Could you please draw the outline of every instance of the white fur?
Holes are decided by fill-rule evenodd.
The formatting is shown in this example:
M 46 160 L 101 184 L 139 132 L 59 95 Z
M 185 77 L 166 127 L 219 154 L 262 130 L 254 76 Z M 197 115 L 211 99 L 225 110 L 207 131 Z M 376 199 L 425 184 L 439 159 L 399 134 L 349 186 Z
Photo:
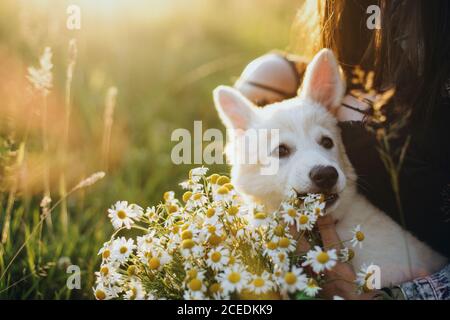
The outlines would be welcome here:
M 342 240 L 351 239 L 350 230 L 360 223 L 366 236 L 363 249 L 357 249 L 353 264 L 358 269 L 362 263 L 373 263 L 381 267 L 381 285 L 398 284 L 416 277 L 430 274 L 436 271 L 445 264 L 446 259 L 405 230 L 393 220 L 374 206 L 361 195 L 357 193 L 355 173 L 345 151 L 334 114 L 335 108 L 342 100 L 345 89 L 338 65 L 331 50 L 325 49 L 319 52 L 308 67 L 299 97 L 261 108 L 256 107 L 236 90 L 228 87 L 220 86 L 214 92 L 215 106 L 228 129 L 239 129 L 245 131 L 251 129 L 280 129 L 280 142 L 288 145 L 292 151 L 288 158 L 280 159 L 278 175 L 261 175 L 261 164 L 233 164 L 231 175 L 235 188 L 250 201 L 263 204 L 270 210 L 277 210 L 287 189 L 294 188 L 298 193 L 319 192 L 309 178 L 309 173 L 315 165 L 332 166 L 338 171 L 339 177 L 332 193 L 339 193 L 339 201 L 327 210 L 337 221 L 337 231 Z M 323 136 L 331 137 L 335 146 L 329 150 L 322 147 L 319 143 Z M 265 156 L 271 157 L 272 145 Z M 270 130 L 267 137 L 271 141 Z M 236 142 L 232 138 L 231 145 Z

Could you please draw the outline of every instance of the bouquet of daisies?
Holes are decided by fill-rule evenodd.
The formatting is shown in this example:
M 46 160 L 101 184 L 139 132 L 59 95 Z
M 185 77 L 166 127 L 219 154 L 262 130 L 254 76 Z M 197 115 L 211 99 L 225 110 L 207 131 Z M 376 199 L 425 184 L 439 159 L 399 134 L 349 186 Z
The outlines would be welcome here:
M 188 180 L 180 184 L 186 190 L 179 201 L 173 192 L 165 192 L 162 203 L 155 207 L 144 208 L 120 200 L 108 212 L 115 231 L 110 240 L 105 243 L 98 253 L 102 258 L 100 269 L 96 274 L 96 285 L 93 289 L 96 299 L 258 299 L 313 298 L 320 292 L 323 280 L 323 272 L 332 269 L 338 260 L 347 261 L 351 255 L 348 248 L 340 251 L 321 249 L 318 235 L 314 228 L 317 219 L 324 214 L 325 203 L 322 196 L 311 194 L 299 199 L 295 192 L 289 193 L 277 212 L 267 212 L 262 206 L 244 203 L 227 176 L 215 174 L 207 176 L 207 168 L 201 167 L 190 171 Z M 297 249 L 297 240 L 302 237 L 308 241 L 312 249 L 307 252 L 299 253 Z

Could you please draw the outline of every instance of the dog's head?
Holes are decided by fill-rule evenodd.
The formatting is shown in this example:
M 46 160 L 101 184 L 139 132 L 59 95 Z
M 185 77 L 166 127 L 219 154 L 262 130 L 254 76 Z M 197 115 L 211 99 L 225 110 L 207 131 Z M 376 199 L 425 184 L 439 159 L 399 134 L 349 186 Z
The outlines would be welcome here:
M 247 163 L 240 161 L 232 161 L 232 176 L 233 182 L 238 191 L 249 197 L 254 201 L 262 203 L 272 210 L 277 209 L 288 190 L 295 190 L 299 196 L 308 193 L 322 193 L 326 195 L 328 211 L 334 210 L 339 202 L 339 198 L 346 188 L 348 180 L 354 173 L 346 156 L 334 112 L 341 102 L 345 91 L 345 85 L 337 62 L 332 52 L 325 48 L 317 54 L 308 67 L 298 97 L 261 108 L 258 108 L 236 90 L 230 87 L 221 86 L 215 89 L 214 94 L 215 104 L 221 118 L 229 131 L 233 132 L 228 150 L 238 153 L 233 159 L 250 159 L 241 153 L 251 152 L 246 148 L 236 147 L 237 141 L 251 132 L 264 132 L 263 136 L 259 135 L 258 139 L 267 139 L 267 146 L 258 150 L 256 163 Z M 263 165 L 268 163 L 262 159 L 277 159 L 278 169 L 274 175 L 262 174 Z

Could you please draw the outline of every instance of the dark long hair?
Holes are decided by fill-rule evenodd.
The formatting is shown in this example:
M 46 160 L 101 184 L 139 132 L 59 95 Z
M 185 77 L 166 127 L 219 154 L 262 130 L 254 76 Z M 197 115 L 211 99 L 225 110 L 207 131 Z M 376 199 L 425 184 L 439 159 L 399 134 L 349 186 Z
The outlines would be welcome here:
M 348 77 L 353 67 L 358 65 L 367 70 L 375 70 L 375 81 L 376 89 L 382 90 L 389 86 L 394 86 L 396 90 L 394 105 L 403 106 L 412 110 L 413 117 L 419 119 L 430 118 L 441 96 L 442 89 L 450 77 L 450 0 L 434 0 L 430 1 L 416 0 L 306 0 L 311 8 L 311 1 L 319 13 L 319 39 L 313 46 L 327 47 L 333 49 L 341 63 Z M 366 11 L 369 5 L 378 5 L 381 10 L 381 29 L 369 30 L 365 24 L 369 16 Z M 299 14 L 299 21 L 306 21 L 312 15 L 301 10 Z M 296 28 L 300 33 L 305 23 L 300 23 Z

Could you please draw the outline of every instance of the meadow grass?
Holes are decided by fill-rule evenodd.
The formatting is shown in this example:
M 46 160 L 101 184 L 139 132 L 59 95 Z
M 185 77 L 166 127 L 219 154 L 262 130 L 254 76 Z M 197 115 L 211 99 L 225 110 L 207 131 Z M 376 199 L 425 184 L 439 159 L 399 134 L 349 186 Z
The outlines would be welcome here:
M 302 1 L 251 0 L 129 1 L 79 1 L 23 1 L 3 0 L 0 4 L 1 19 L 0 24 L 0 180 L 0 229 L 6 232 L 0 244 L 0 299 L 50 299 L 91 298 L 95 271 L 99 264 L 97 252 L 112 230 L 106 214 L 107 208 L 117 200 L 126 200 L 143 205 L 158 204 L 164 191 L 175 189 L 191 165 L 174 165 L 170 158 L 171 148 L 176 144 L 169 139 L 173 130 L 179 128 L 193 129 L 193 120 L 203 120 L 203 128 L 222 128 L 212 104 L 211 91 L 218 84 L 230 84 L 250 60 L 272 49 L 285 49 L 288 44 L 291 24 Z M 43 152 L 41 131 L 36 124 L 42 120 L 41 100 L 28 92 L 27 67 L 36 64 L 46 45 L 53 49 L 53 87 L 48 97 L 48 151 Z M 80 181 L 97 171 L 106 171 L 106 177 L 91 187 L 78 190 L 56 207 L 34 235 L 30 236 L 42 217 L 41 203 L 45 190 L 41 180 L 45 162 L 49 164 L 52 205 Z M 78 32 L 65 29 L 66 7 L 70 4 L 79 4 L 82 10 L 82 28 Z M 81 289 L 68 290 L 66 268 L 71 263 L 81 268 Z M 71 80 L 68 85 L 67 70 L 70 64 L 69 41 L 76 38 L 78 50 Z M 212 167 L 215 172 L 228 172 L 225 164 Z M 27 238 L 27 243 L 8 269 L 6 268 Z

